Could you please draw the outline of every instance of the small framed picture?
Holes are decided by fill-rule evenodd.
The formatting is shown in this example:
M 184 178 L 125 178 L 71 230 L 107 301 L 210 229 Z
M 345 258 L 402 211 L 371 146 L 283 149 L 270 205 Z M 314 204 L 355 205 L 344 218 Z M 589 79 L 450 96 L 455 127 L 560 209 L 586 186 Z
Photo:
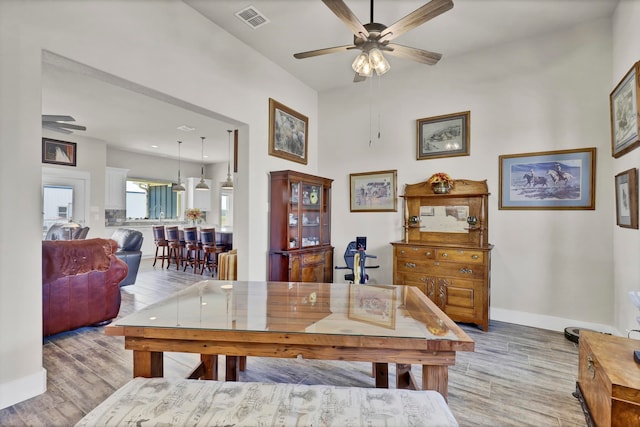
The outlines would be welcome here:
M 634 168 L 620 173 L 615 176 L 616 213 L 617 223 L 618 226 L 626 228 L 638 229 L 638 192 L 637 169 Z
M 46 163 L 70 166 L 76 166 L 76 143 L 72 142 L 68 142 L 45 138 L 42 138 L 42 162 Z
M 610 109 L 612 152 L 613 157 L 617 158 L 636 148 L 640 145 L 638 111 L 639 111 L 638 90 L 640 83 L 640 61 L 635 63 L 611 93 L 610 96 Z
M 269 155 L 282 158 L 303 164 L 307 164 L 308 142 L 308 117 L 301 114 L 270 98 L 269 101 Z
M 391 329 L 395 328 L 396 314 L 396 287 L 389 285 L 373 285 L 351 284 L 349 287 L 349 296 L 348 319 L 362 322 Z
M 505 155 L 499 156 L 499 209 L 536 209 L 540 210 L 565 209 L 595 209 L 595 174 L 596 148 L 577 149 Z
M 385 171 L 358 173 L 350 174 L 350 212 L 397 212 L 397 205 L 396 170 L 389 170 Z
M 456 113 L 426 118 L 417 119 L 417 160 L 422 160 L 436 158 L 460 156 L 470 156 L 470 141 L 469 137 L 470 121 L 470 111 Z

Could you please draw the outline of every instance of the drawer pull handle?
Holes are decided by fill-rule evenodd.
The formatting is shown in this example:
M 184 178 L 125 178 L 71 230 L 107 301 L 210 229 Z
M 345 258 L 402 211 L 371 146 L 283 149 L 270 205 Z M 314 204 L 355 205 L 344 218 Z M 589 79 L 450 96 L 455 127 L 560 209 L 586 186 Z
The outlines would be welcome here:
M 405 252 L 406 251 L 402 250 L 401 249 L 400 254 L 405 254 Z
M 478 255 L 472 255 L 472 259 L 476 260 L 480 257 Z
M 460 269 L 460 273 L 466 274 L 470 274 L 473 273 L 473 270 L 469 268 L 465 267 Z
M 426 256 L 430 257 L 431 256 L 431 252 L 429 251 L 430 252 L 426 252 Z
M 443 257 L 445 258 L 449 256 L 448 255 L 447 253 L 443 253 L 442 256 Z
M 407 262 L 405 265 L 406 267 L 411 268 L 415 268 L 416 266 L 416 264 L 411 262 Z
M 588 371 L 591 376 L 591 380 L 595 378 L 595 366 L 592 353 L 587 358 L 587 367 Z

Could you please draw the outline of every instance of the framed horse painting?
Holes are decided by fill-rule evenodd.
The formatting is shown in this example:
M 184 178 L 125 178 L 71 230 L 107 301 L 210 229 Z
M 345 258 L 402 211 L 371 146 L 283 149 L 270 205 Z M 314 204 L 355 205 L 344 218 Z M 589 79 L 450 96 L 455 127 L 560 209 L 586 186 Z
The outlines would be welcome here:
M 595 209 L 595 169 L 596 147 L 579 149 L 504 155 L 499 156 L 499 173 L 500 177 L 499 198 L 499 209 L 576 209 L 591 210 Z

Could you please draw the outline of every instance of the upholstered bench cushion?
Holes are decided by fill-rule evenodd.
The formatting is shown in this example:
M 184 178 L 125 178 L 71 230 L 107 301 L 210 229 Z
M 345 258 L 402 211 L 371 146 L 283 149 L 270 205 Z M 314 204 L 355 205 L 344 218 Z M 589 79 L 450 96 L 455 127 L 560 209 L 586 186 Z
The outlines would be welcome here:
M 434 391 L 421 391 L 312 385 L 209 381 L 155 378 L 136 378 L 122 387 L 78 422 L 76 426 L 254 426 L 369 426 L 459 426 L 441 395 Z

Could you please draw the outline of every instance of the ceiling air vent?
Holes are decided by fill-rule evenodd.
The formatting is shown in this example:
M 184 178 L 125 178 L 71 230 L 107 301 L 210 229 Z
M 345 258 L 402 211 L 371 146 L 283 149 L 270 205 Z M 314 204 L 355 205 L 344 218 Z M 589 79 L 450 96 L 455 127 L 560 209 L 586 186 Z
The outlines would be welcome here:
M 250 6 L 235 13 L 236 16 L 252 28 L 255 29 L 270 22 L 268 18 L 267 18 L 253 6 Z

